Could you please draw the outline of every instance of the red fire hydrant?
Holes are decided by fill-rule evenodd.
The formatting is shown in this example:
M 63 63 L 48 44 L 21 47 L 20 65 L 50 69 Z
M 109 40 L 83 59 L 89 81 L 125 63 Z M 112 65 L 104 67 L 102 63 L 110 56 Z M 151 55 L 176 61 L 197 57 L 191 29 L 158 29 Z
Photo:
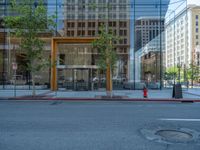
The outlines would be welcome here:
M 146 87 L 144 87 L 143 90 L 143 94 L 144 98 L 147 98 L 148 96 L 148 91 Z

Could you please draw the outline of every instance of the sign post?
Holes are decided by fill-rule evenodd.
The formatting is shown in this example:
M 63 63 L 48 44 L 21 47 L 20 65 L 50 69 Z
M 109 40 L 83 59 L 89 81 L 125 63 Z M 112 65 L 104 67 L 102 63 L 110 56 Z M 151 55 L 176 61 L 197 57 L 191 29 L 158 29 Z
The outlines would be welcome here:
M 15 62 L 13 63 L 12 64 L 12 68 L 14 71 L 14 97 L 16 97 L 16 77 L 17 63 Z

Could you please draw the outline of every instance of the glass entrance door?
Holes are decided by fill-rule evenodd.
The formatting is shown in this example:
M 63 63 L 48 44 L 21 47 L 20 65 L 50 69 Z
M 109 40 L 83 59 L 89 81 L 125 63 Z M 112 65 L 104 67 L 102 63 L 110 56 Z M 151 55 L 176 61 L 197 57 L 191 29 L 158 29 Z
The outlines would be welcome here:
M 89 69 L 74 69 L 74 90 L 79 90 L 77 91 L 83 90 L 85 91 L 90 89 L 90 81 L 89 77 L 90 79 L 89 75 L 90 73 Z
M 92 85 L 91 78 L 92 80 L 91 69 L 89 68 L 73 68 L 69 69 L 64 68 L 66 69 L 58 69 L 58 86 L 59 90 L 69 90 L 84 91 L 91 90 L 91 83 Z

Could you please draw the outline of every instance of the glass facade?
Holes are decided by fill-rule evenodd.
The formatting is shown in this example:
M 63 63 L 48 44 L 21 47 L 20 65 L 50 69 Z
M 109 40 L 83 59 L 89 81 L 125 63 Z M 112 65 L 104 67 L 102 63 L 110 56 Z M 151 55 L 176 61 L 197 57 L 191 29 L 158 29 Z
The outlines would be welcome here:
M 43 33 L 39 36 L 45 41 L 44 53 L 44 57 L 48 59 L 51 57 L 51 40 L 53 37 L 74 38 L 98 37 L 100 25 L 105 25 L 108 29 L 112 30 L 114 34 L 121 38 L 115 45 L 117 54 L 117 60 L 113 74 L 113 88 L 122 90 L 125 89 L 141 89 L 145 86 L 151 89 L 159 89 L 167 87 L 172 87 L 173 82 L 182 82 L 184 86 L 189 86 L 191 82 L 198 85 L 199 78 L 192 79 L 187 76 L 188 69 L 191 63 L 199 66 L 199 35 L 198 31 L 199 25 L 200 6 L 190 8 L 186 0 L 179 1 L 175 0 L 156 0 L 152 1 L 146 0 L 47 0 L 43 2 L 47 10 L 47 15 L 56 15 L 55 21 L 56 25 L 54 34 Z M 58 88 L 65 90 L 97 90 L 105 87 L 105 72 L 100 71 L 97 63 L 99 55 L 91 44 L 81 44 L 77 42 L 77 44 L 58 44 L 57 63 L 57 76 Z M 13 79 L 17 77 L 17 88 L 28 89 L 32 89 L 30 72 L 26 71 L 26 56 L 19 49 L 19 40 L 10 35 L 10 30 L 5 28 L 2 21 L 4 16 L 13 15 L 17 15 L 10 12 L 9 1 L 0 0 L 0 79 L 1 89 L 13 88 Z M 49 66 L 36 74 L 36 81 L 38 88 L 45 89 L 50 87 L 51 75 L 51 68 Z M 14 74 L 13 63 L 15 60 L 18 66 L 15 76 Z M 179 72 L 174 73 L 169 71 L 179 67 Z M 190 29 L 191 24 L 195 27 Z M 192 37 L 193 41 L 188 42 Z

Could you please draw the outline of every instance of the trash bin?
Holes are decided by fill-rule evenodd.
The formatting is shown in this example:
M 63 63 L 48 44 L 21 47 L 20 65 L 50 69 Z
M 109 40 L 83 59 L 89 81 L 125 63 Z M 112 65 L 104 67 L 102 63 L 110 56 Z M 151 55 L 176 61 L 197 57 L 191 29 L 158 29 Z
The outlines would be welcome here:
M 182 87 L 180 83 L 173 85 L 173 89 L 172 98 L 179 99 L 183 98 L 182 89 Z

